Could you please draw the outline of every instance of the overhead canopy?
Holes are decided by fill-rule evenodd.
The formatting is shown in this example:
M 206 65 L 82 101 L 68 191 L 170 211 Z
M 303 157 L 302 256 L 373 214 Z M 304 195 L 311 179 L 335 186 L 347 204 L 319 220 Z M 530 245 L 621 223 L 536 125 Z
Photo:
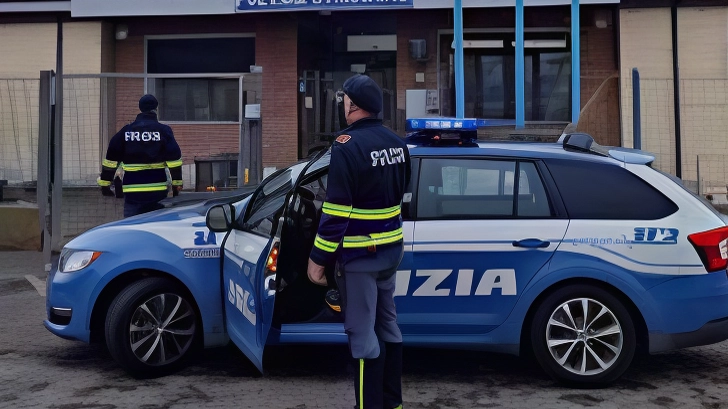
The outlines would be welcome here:
M 45 12 L 70 11 L 73 17 L 155 16 L 190 15 L 219 15 L 251 12 L 282 11 L 375 9 L 380 10 L 399 8 L 430 9 L 453 9 L 454 0 L 390 0 L 386 1 L 366 0 L 206 0 L 176 0 L 172 1 L 122 0 L 107 1 L 99 0 L 75 0 L 57 1 L 27 0 L 25 1 L 0 1 L 0 12 Z M 462 0 L 462 8 L 516 7 L 516 0 Z M 572 4 L 570 0 L 524 0 L 524 6 L 547 6 Z M 580 0 L 579 4 L 618 4 L 620 0 Z

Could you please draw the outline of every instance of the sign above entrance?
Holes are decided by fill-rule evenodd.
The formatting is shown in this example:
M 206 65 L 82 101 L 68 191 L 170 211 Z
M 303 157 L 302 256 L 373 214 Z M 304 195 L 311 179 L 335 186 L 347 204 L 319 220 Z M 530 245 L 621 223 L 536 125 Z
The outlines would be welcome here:
M 392 8 L 413 8 L 413 0 L 236 0 L 236 12 L 265 11 L 287 11 L 332 10 L 369 9 Z

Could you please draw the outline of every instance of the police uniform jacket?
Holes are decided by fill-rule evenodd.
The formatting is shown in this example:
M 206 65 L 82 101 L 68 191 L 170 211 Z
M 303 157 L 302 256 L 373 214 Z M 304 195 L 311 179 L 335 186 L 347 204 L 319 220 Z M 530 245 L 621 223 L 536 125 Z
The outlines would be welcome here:
M 401 210 L 401 202 L 410 174 L 410 164 L 408 148 L 401 138 L 382 125 L 381 120 L 365 117 L 343 130 L 332 146 L 326 197 L 323 207 L 321 220 L 310 258 L 319 265 L 330 265 L 337 260 L 344 263 L 374 250 L 378 247 L 403 241 Z
M 125 126 L 113 136 L 109 144 L 105 158 L 102 163 L 102 171 L 98 182 L 99 186 L 110 186 L 116 171 L 120 165 L 124 171 L 123 184 L 123 191 L 126 198 L 139 201 L 144 201 L 145 197 L 159 197 L 159 192 L 168 190 L 165 167 L 169 169 L 173 186 L 182 186 L 181 164 L 182 166 L 181 152 L 170 127 L 158 122 L 156 112 L 144 112 L 139 114 L 134 122 Z

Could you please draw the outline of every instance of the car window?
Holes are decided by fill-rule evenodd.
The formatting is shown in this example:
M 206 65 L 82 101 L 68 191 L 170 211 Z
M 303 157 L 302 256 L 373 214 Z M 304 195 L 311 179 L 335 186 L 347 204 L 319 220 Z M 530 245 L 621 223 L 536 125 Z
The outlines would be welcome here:
M 556 183 L 570 219 L 656 220 L 672 214 L 678 210 L 677 205 L 648 183 L 620 166 L 606 163 L 570 160 L 547 160 L 546 164 Z
M 551 210 L 545 190 L 535 164 L 531 162 L 519 162 L 511 160 L 439 158 L 428 158 L 422 160 L 417 199 L 417 217 L 427 219 L 478 218 L 499 217 L 551 217 Z
M 251 198 L 249 211 L 246 211 L 247 217 L 244 224 L 249 231 L 266 235 L 274 235 L 277 224 L 276 216 L 283 207 L 286 197 L 301 173 L 308 164 L 309 160 L 304 160 L 274 173 L 264 180 L 256 190 Z M 321 169 L 330 163 L 330 153 L 326 152 L 306 169 L 306 176 Z

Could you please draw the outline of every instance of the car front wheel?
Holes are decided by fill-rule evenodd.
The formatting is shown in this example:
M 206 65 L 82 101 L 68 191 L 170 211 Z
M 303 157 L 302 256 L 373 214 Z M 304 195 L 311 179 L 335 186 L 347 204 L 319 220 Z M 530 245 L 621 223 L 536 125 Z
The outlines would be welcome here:
M 179 286 L 167 279 L 156 277 L 151 277 L 134 282 L 119 293 L 108 310 L 105 328 L 107 345 L 110 353 L 117 363 L 133 375 L 141 377 L 157 376 L 177 368 L 195 349 L 198 332 L 198 314 L 186 292 L 182 291 Z
M 536 358 L 547 374 L 558 381 L 575 386 L 605 386 L 617 379 L 627 370 L 634 356 L 636 347 L 636 336 L 634 323 L 628 311 L 618 299 L 608 292 L 600 288 L 587 285 L 573 285 L 559 289 L 551 294 L 540 304 L 532 322 L 531 333 L 531 342 Z

